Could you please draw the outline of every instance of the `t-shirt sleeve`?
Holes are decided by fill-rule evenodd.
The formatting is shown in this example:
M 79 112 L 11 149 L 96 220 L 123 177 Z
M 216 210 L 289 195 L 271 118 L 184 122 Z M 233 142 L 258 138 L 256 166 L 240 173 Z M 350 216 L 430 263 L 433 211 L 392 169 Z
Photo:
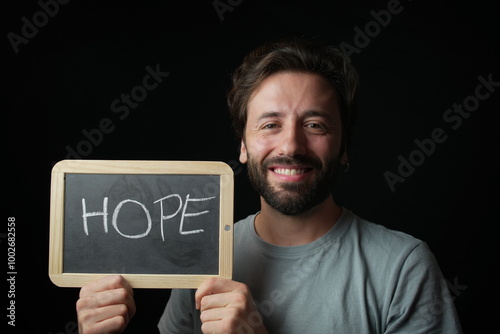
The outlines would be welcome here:
M 195 301 L 194 296 L 195 290 L 187 289 L 173 289 L 164 311 L 158 324 L 158 328 L 161 334 L 187 334 L 200 333 L 201 324 L 199 318 L 199 312 L 195 308 Z
M 455 310 L 453 298 L 451 296 L 446 283 L 435 258 L 425 243 L 421 242 L 411 251 L 402 265 L 398 282 L 395 288 L 387 319 L 385 334 L 404 333 L 410 333 L 414 334 L 421 333 L 429 334 L 434 333 L 463 333 Z

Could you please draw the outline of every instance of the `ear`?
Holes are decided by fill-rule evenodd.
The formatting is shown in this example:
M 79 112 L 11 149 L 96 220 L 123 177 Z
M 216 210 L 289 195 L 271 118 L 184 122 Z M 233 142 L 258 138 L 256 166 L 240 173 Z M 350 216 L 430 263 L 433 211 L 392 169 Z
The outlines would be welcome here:
M 340 159 L 341 164 L 346 165 L 348 163 L 347 150 L 344 150 L 344 151 Z
M 239 158 L 240 162 L 244 164 L 247 163 L 248 160 L 247 151 L 244 140 L 242 138 L 240 148 L 240 154 Z

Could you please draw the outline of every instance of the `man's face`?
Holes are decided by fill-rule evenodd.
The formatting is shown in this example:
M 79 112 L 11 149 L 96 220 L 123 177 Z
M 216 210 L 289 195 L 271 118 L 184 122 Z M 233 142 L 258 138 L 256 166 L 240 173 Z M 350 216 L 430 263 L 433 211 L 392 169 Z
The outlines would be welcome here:
M 280 72 L 265 79 L 252 95 L 247 107 L 247 122 L 240 152 L 240 161 L 248 164 L 249 177 L 251 182 L 267 204 L 286 215 L 297 215 L 303 213 L 321 203 L 329 196 L 333 180 L 344 152 L 340 152 L 342 135 L 339 106 L 334 88 L 324 79 L 315 74 L 299 72 Z

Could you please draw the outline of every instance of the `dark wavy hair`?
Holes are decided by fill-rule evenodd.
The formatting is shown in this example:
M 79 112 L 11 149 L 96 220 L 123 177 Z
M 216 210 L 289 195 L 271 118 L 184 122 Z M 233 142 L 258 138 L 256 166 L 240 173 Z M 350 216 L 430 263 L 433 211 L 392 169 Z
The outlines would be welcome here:
M 239 139 L 243 138 L 247 119 L 247 105 L 252 94 L 264 79 L 275 73 L 288 71 L 307 72 L 319 75 L 327 80 L 335 90 L 339 99 L 340 115 L 343 133 L 342 140 L 343 150 L 348 147 L 352 137 L 356 115 L 355 101 L 359 83 L 357 72 L 351 64 L 349 58 L 337 47 L 315 39 L 293 38 L 292 39 L 280 40 L 266 43 L 252 51 L 244 58 L 242 63 L 234 72 L 232 76 L 232 85 L 228 93 L 227 100 L 234 130 Z

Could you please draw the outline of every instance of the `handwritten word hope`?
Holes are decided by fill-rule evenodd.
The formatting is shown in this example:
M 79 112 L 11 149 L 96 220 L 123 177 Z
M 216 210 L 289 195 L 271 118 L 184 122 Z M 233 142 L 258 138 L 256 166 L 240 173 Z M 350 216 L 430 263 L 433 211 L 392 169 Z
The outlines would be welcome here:
M 126 238 L 136 239 L 145 237 L 149 234 L 152 228 L 152 220 L 150 212 L 144 204 L 138 201 L 130 199 L 125 199 L 118 203 L 111 217 L 111 223 L 115 230 L 122 236 Z M 181 217 L 179 227 L 179 234 L 184 235 L 194 234 L 204 232 L 204 229 L 184 230 L 184 222 L 186 217 L 194 217 L 209 213 L 209 210 L 197 212 L 186 212 L 189 203 L 196 202 L 202 202 L 212 200 L 216 196 L 203 198 L 190 198 L 190 194 L 186 195 L 185 200 L 178 194 L 170 194 L 153 202 L 160 205 L 160 223 L 162 240 L 165 241 L 164 232 L 164 221 L 174 218 L 181 212 Z M 119 215 L 122 207 L 131 205 L 138 206 L 143 210 L 147 223 L 147 228 L 145 232 L 133 235 L 128 235 L 120 231 L 119 224 Z M 88 225 L 88 217 L 103 216 L 103 222 L 104 232 L 108 234 L 108 197 L 103 197 L 103 211 L 98 211 L 88 212 L 87 209 L 85 198 L 82 198 L 82 208 L 83 228 L 86 235 L 89 236 Z M 165 203 L 166 201 L 173 202 L 178 202 L 177 208 L 172 213 L 167 212 Z

